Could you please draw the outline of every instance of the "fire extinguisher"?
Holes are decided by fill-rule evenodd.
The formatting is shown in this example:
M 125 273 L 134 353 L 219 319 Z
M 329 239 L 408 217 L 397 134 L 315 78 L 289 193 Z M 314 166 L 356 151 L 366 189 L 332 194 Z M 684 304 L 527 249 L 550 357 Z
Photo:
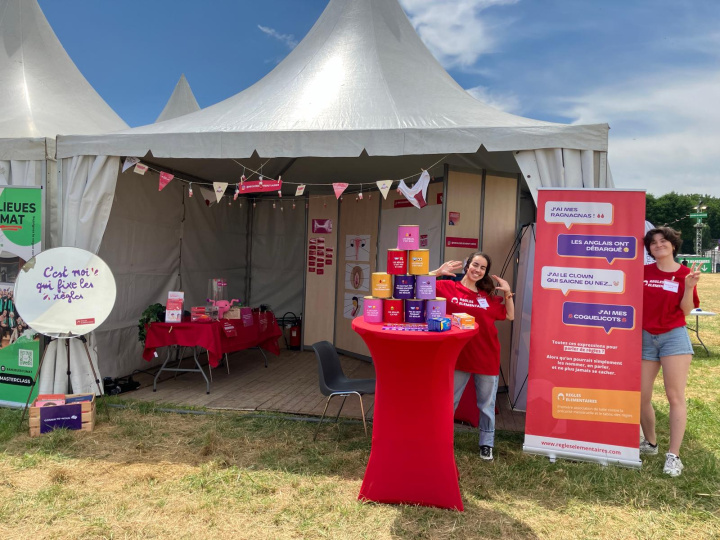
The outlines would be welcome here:
M 288 328 L 289 338 L 285 337 L 286 347 L 290 350 L 301 350 L 301 319 L 292 312 L 286 312 L 282 318 L 282 323 L 284 328 Z

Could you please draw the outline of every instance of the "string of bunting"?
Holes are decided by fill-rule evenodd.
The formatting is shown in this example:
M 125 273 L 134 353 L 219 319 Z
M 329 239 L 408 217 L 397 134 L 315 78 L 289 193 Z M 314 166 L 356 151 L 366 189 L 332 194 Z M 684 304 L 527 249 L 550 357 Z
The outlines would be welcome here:
M 262 169 L 270 160 L 265 161 L 257 171 L 233 159 L 237 165 L 243 168 L 243 173 L 239 182 L 235 184 L 235 191 L 231 198 L 225 193 L 230 183 L 226 182 L 193 181 L 180 178 L 169 172 L 160 170 L 143 163 L 136 157 L 125 157 L 122 168 L 123 173 L 133 166 L 136 174 L 144 175 L 148 170 L 158 173 L 159 177 L 158 191 L 162 191 L 171 181 L 175 180 L 188 184 L 188 195 L 193 198 L 193 184 L 196 184 L 208 206 L 227 197 L 230 205 L 242 195 L 277 192 L 277 197 L 263 196 L 260 200 L 272 202 L 274 209 L 277 201 L 282 201 L 282 184 L 296 186 L 295 196 L 292 200 L 292 208 L 296 208 L 295 197 L 303 197 L 308 185 L 300 182 L 283 182 L 280 176 L 277 180 L 265 178 L 262 173 Z M 373 186 L 377 188 L 385 200 L 393 184 L 398 181 L 397 189 L 414 207 L 421 208 L 427 204 L 427 188 L 431 179 L 428 171 L 446 159 L 447 155 L 420 172 L 398 180 L 382 180 L 369 183 L 353 184 L 352 190 L 348 190 L 349 184 L 340 182 L 311 184 L 314 186 L 332 186 L 337 199 L 342 201 L 342 195 L 356 195 L 356 201 L 363 200 L 364 196 L 363 191 L 367 192 L 371 200 Z M 418 176 L 419 180 L 410 187 L 404 182 Z M 255 208 L 258 197 L 244 197 L 252 202 Z M 256 175 L 259 180 L 252 180 Z M 249 177 L 245 177 L 249 170 Z

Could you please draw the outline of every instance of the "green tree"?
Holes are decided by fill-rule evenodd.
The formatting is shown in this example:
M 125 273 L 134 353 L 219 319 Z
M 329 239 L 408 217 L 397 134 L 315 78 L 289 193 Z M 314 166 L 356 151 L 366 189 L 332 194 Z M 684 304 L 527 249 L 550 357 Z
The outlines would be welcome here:
M 690 218 L 689 214 L 695 212 L 698 202 L 702 201 L 703 206 L 707 206 L 708 219 L 703 219 L 703 249 L 711 249 L 718 245 L 718 238 L 720 238 L 720 198 L 714 197 L 707 194 L 680 194 L 672 192 L 658 197 L 650 194 L 646 194 L 646 219 L 656 226 L 667 225 L 681 232 L 683 243 L 681 247 L 681 253 L 690 254 L 695 253 L 696 219 Z

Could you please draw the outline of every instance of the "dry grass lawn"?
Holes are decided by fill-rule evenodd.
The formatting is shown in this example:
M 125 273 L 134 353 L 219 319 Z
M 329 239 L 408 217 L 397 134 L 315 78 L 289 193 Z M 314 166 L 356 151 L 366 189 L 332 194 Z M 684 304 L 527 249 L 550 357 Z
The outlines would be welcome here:
M 653 539 L 674 538 L 710 539 L 720 537 L 720 318 L 701 320 L 701 336 L 712 352 L 710 358 L 697 351 L 688 388 L 689 422 L 683 457 L 687 472 L 673 480 L 662 474 L 662 456 L 650 457 L 640 471 L 568 462 L 549 463 L 547 459 L 522 454 L 522 434 L 498 433 L 495 463 L 484 463 L 476 457 L 476 434 L 462 432 L 456 435 L 456 453 L 466 511 L 461 513 L 421 507 L 362 504 L 356 500 L 371 446 L 357 422 L 324 429 L 317 443 L 312 442 L 314 424 L 242 413 L 202 414 L 170 414 L 156 411 L 151 404 L 136 404 L 130 409 L 111 409 L 109 420 L 102 410 L 96 430 L 90 433 L 58 431 L 33 440 L 16 428 L 20 413 L 0 409 L 0 540 L 20 539 L 169 538 L 175 539 L 294 538 L 549 538 Z M 720 275 L 703 276 L 700 289 L 704 309 L 720 312 Z M 667 446 L 667 408 L 660 384 L 656 395 L 660 444 Z

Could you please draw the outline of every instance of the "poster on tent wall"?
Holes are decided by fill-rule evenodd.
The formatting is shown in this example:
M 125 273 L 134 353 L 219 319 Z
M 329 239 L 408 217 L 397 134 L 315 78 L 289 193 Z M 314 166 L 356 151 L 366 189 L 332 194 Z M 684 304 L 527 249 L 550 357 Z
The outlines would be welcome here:
M 23 322 L 22 315 L 16 311 L 14 296 L 14 284 L 20 269 L 26 262 L 41 251 L 42 220 L 42 193 L 40 187 L 0 187 L 0 346 L 0 406 L 21 407 L 25 405 L 33 380 L 36 375 L 40 356 L 39 340 L 31 329 Z M 35 387 L 32 398 L 38 395 Z
M 537 228 L 533 292 L 526 425 L 524 451 L 535 454 L 640 467 L 639 440 L 643 251 L 645 193 L 641 191 L 543 189 L 538 192 Z

